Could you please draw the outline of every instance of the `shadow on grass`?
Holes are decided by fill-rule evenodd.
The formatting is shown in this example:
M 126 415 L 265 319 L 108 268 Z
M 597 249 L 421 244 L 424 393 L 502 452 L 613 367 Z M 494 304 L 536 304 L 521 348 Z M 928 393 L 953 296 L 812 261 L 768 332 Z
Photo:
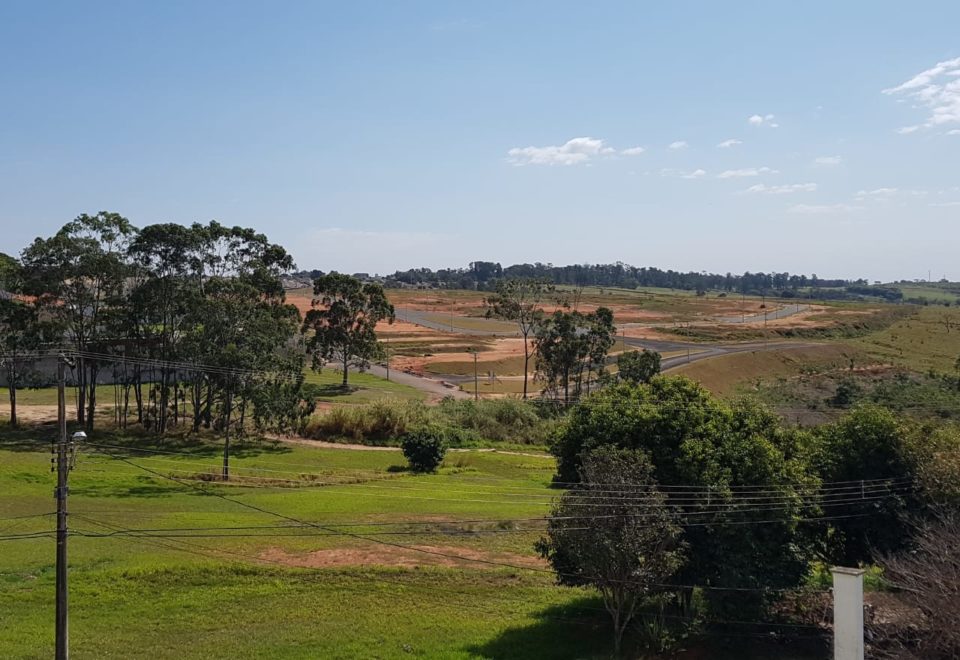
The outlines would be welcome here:
M 341 384 L 314 384 L 310 383 L 305 386 L 305 391 L 308 396 L 321 400 L 337 399 L 343 397 L 348 397 L 361 389 L 356 386 L 349 385 L 345 387 Z
M 100 483 L 78 486 L 71 486 L 71 495 L 93 498 L 157 498 L 177 495 L 190 494 L 186 487 L 170 482 L 163 482 L 148 476 L 135 477 L 136 485 L 110 484 Z M 192 493 L 200 496 L 206 495 L 198 490 Z
M 58 436 L 58 428 L 56 423 L 43 423 L 41 424 L 22 424 L 15 428 L 5 424 L 0 427 L 0 449 L 11 451 L 33 452 L 49 450 L 50 445 Z
M 465 650 L 474 655 L 492 660 L 523 658 L 533 660 L 599 659 L 612 657 L 612 630 L 609 616 L 602 609 L 602 602 L 597 598 L 581 598 L 566 604 L 549 607 L 533 615 L 537 620 L 534 624 L 506 629 L 496 637 L 483 644 L 469 647 Z

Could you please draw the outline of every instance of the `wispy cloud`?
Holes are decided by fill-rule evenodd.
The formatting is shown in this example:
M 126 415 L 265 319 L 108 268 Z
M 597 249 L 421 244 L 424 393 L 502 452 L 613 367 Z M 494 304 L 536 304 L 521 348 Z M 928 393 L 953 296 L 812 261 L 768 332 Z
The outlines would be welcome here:
M 819 166 L 823 166 L 827 167 L 834 166 L 841 164 L 842 160 L 841 156 L 822 156 L 814 159 L 814 164 Z
M 801 184 L 791 184 L 768 186 L 764 184 L 757 184 L 750 187 L 743 191 L 745 193 L 753 193 L 772 194 L 776 195 L 783 194 L 788 194 L 800 192 L 813 192 L 817 190 L 817 183 L 803 183 Z
M 540 147 L 534 146 L 511 148 L 508 152 L 508 161 L 516 166 L 533 165 L 562 165 L 566 166 L 586 163 L 595 157 L 613 154 L 616 150 L 605 145 L 604 140 L 590 137 L 576 137 L 561 145 Z
M 721 142 L 716 145 L 719 148 L 729 148 L 743 143 L 741 140 L 731 138 Z
M 706 170 L 699 168 L 690 171 L 674 169 L 675 168 L 664 168 L 660 170 L 660 176 L 677 177 L 687 179 L 698 179 L 703 177 L 707 174 Z
M 860 198 L 881 196 L 886 197 L 896 194 L 899 190 L 898 188 L 890 187 L 882 187 L 870 190 L 861 190 L 856 193 L 856 197 Z
M 864 189 L 856 192 L 855 197 L 856 201 L 864 201 L 868 199 L 876 201 L 888 201 L 894 197 L 921 197 L 927 195 L 928 191 L 912 189 L 901 189 L 894 187 L 881 187 L 869 190 Z
M 647 150 L 641 146 L 636 146 L 621 150 L 620 153 L 626 156 L 634 156 L 639 155 L 645 152 Z
M 960 129 L 952 129 L 946 132 L 947 135 L 960 135 Z
M 863 207 L 842 203 L 815 205 L 807 204 L 800 204 L 794 205 L 788 208 L 788 212 L 795 213 L 823 215 L 830 214 L 847 213 L 851 213 L 863 210 Z
M 776 115 L 770 114 L 761 115 L 759 114 L 754 114 L 748 118 L 748 123 L 757 126 L 766 126 L 772 128 L 778 128 L 780 124 L 774 121 Z
M 960 201 L 950 201 L 946 202 L 938 202 L 930 203 L 929 206 L 934 207 L 947 208 L 960 207 Z
M 759 176 L 765 174 L 779 174 L 778 170 L 767 167 L 754 168 L 747 168 L 726 170 L 717 175 L 717 178 L 722 179 L 734 178 L 751 177 Z
M 673 150 L 680 150 L 688 148 L 688 142 L 682 140 L 678 140 L 673 142 L 668 145 L 668 149 Z
M 917 107 L 926 108 L 929 114 L 922 124 L 902 127 L 896 131 L 901 134 L 910 134 L 923 127 L 927 128 L 949 124 L 960 123 L 960 57 L 940 62 L 928 69 L 919 73 L 909 80 L 897 86 L 882 90 L 884 94 L 900 96 L 913 100 Z

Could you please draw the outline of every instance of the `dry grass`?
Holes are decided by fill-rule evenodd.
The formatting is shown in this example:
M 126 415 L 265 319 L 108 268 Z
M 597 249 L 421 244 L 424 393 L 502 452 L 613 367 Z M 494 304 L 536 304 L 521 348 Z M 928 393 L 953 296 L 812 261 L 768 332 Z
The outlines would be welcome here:
M 761 351 L 736 353 L 709 359 L 682 366 L 670 372 L 687 376 L 699 382 L 706 388 L 720 395 L 732 394 L 743 386 L 755 381 L 796 376 L 805 372 L 849 366 L 851 358 L 857 365 L 868 359 L 863 350 L 844 344 L 835 343 L 811 347 L 794 348 L 777 351 Z
M 960 351 L 960 309 L 951 307 L 931 306 L 921 308 L 913 315 L 896 323 L 884 330 L 851 342 L 883 362 L 900 365 L 919 371 L 933 370 L 953 374 Z

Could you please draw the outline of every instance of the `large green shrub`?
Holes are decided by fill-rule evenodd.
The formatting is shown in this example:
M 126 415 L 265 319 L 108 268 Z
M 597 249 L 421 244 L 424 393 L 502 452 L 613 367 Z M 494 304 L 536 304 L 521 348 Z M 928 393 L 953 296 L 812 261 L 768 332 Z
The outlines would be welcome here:
M 447 448 L 445 435 L 442 429 L 434 426 L 420 428 L 407 433 L 402 440 L 402 450 L 409 463 L 411 469 L 415 472 L 435 472 L 443 461 Z
M 466 446 L 484 442 L 509 442 L 519 444 L 545 444 L 558 423 L 550 409 L 533 403 L 509 399 L 472 401 L 449 398 L 434 406 L 418 402 L 385 400 L 357 406 L 339 406 L 311 419 L 303 432 L 306 437 L 328 440 L 346 440 L 370 444 L 395 444 L 411 430 L 430 425 L 442 428 L 450 446 Z

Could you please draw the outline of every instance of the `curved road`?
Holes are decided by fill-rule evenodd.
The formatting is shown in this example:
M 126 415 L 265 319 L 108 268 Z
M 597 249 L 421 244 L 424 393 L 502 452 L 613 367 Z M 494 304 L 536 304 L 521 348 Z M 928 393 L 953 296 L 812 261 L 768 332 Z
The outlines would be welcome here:
M 668 340 L 652 340 L 626 337 L 622 340 L 629 346 L 641 349 L 646 348 L 660 353 L 689 351 L 689 355 L 678 355 L 662 359 L 662 370 L 666 372 L 686 364 L 730 354 L 745 352 L 781 350 L 808 347 L 817 344 L 810 342 L 760 342 L 717 344 L 706 344 Z M 422 390 L 434 396 L 452 396 L 456 398 L 472 398 L 471 394 L 456 388 L 447 388 L 442 382 L 458 385 L 472 381 L 474 376 L 464 375 L 445 375 L 442 381 L 391 370 L 392 379 Z M 439 331 L 450 332 L 450 325 L 425 318 L 429 312 L 397 309 L 397 319 Z M 519 332 L 510 333 L 457 327 L 454 316 L 454 334 L 491 337 L 519 337 Z M 784 318 L 808 310 L 808 305 L 796 305 L 769 313 L 768 318 Z M 741 323 L 741 317 L 721 317 L 713 320 L 725 323 Z M 382 367 L 377 366 L 370 369 L 377 375 L 382 377 L 386 375 Z M 746 318 L 753 321 L 761 315 Z M 651 324 L 635 324 L 649 328 Z

